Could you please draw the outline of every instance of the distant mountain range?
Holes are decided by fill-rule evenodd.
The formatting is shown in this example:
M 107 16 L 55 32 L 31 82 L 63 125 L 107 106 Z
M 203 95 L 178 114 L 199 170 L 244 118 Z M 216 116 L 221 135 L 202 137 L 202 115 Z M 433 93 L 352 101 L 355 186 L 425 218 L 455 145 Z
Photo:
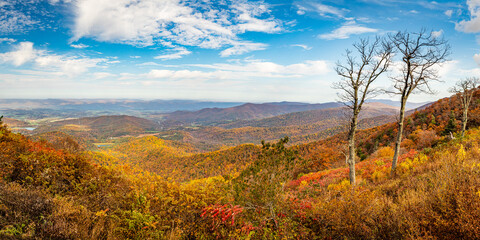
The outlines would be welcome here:
M 182 100 L 153 100 L 119 99 L 0 99 L 0 110 L 21 110 L 48 109 L 69 111 L 73 110 L 80 111 L 147 111 L 170 112 L 182 110 L 194 111 L 206 108 L 218 107 L 225 108 L 243 104 L 240 102 L 224 102 L 204 101 Z
M 322 107 L 320 105 L 318 109 L 303 111 L 298 111 L 266 118 L 247 120 L 237 121 L 230 123 L 220 125 L 220 127 L 227 128 L 235 128 L 251 126 L 252 127 L 281 127 L 290 126 L 307 125 L 329 120 L 336 120 L 338 122 L 342 120 L 347 120 L 348 112 L 347 108 L 343 108 L 343 104 L 332 103 L 332 106 L 337 105 L 333 107 L 320 108 Z M 360 117 L 362 119 L 386 115 L 392 115 L 397 112 L 397 108 L 381 103 L 366 103 Z
M 326 108 L 337 107 L 341 105 L 339 102 L 330 102 L 317 104 L 313 104 L 297 102 L 283 102 L 257 103 L 233 102 L 200 101 L 188 100 L 149 100 L 127 99 L 0 99 L 0 114 L 13 111 L 38 110 L 52 114 L 62 112 L 72 113 L 73 112 L 98 112 L 99 115 L 116 115 L 131 112 L 143 112 L 170 113 L 178 111 L 197 111 L 205 109 L 225 108 L 224 113 L 227 114 L 229 108 L 236 107 L 246 112 L 251 111 L 267 110 L 266 114 L 260 117 L 272 116 L 297 111 L 302 111 Z M 382 99 L 373 99 L 368 102 L 377 102 L 396 107 L 399 107 L 399 102 Z M 419 107 L 427 103 L 414 103 L 408 102 L 406 107 L 410 109 Z M 215 112 L 221 112 L 217 110 L 204 110 L 204 112 L 212 111 Z M 185 113 L 175 113 L 179 117 Z M 271 107 L 273 110 L 266 109 Z
M 258 104 L 248 103 L 238 106 L 227 108 L 207 108 L 197 111 L 192 112 L 190 111 L 178 111 L 167 115 L 166 120 L 164 124 L 169 126 L 177 124 L 182 125 L 186 124 L 189 125 L 193 124 L 202 125 L 217 125 L 242 120 L 248 120 L 266 118 L 294 112 L 299 112 L 320 109 L 324 109 L 342 107 L 341 103 L 332 102 L 320 104 L 294 103 L 284 102 L 279 103 L 268 103 Z

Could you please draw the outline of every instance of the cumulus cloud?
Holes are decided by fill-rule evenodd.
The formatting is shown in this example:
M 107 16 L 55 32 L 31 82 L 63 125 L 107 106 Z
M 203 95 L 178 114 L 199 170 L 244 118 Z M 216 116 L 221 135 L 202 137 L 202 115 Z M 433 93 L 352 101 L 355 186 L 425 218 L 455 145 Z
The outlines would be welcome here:
M 348 22 L 340 27 L 340 28 L 334 30 L 330 33 L 327 33 L 318 35 L 319 38 L 327 40 L 344 39 L 348 39 L 352 35 L 358 35 L 366 33 L 374 33 L 380 31 L 377 29 L 367 27 L 357 24 L 354 22 Z
M 443 35 L 444 31 L 442 30 L 444 29 L 437 31 L 432 31 L 431 33 L 433 38 L 437 38 Z
M 36 50 L 33 49 L 33 43 L 31 42 L 21 42 L 21 43 L 14 47 L 13 51 L 5 53 L 0 54 L 0 60 L 3 62 L 9 62 L 15 66 L 19 66 L 24 64 L 27 62 L 31 61 L 40 54 L 40 51 Z
M 159 44 L 171 47 L 172 43 L 185 46 L 197 46 L 203 48 L 216 49 L 227 46 L 235 47 L 236 43 L 242 42 L 238 35 L 248 31 L 272 33 L 283 30 L 280 21 L 270 16 L 268 6 L 261 2 L 233 1 L 212 2 L 208 1 L 197 1 L 185 2 L 178 0 L 144 0 L 140 1 L 134 0 L 77 0 L 73 4 L 75 14 L 72 41 L 87 37 L 93 38 L 100 41 L 124 43 L 126 44 L 148 46 Z M 240 54 L 246 51 L 235 51 Z
M 475 54 L 473 57 L 473 58 L 478 65 L 480 65 L 480 54 Z
M 471 33 L 475 33 L 480 32 L 480 0 L 467 0 L 467 3 L 471 18 L 470 20 L 464 20 L 458 23 L 456 23 L 455 29 L 462 32 Z
M 188 55 L 192 53 L 189 51 L 184 47 L 177 47 L 171 50 L 175 52 L 173 53 L 161 55 L 154 57 L 155 59 L 168 60 L 175 59 L 179 59 L 186 55 Z
M 70 75 L 68 76 L 77 75 L 85 72 L 90 68 L 97 67 L 99 63 L 104 63 L 108 62 L 107 59 L 94 58 L 96 59 L 73 57 L 61 55 L 51 54 L 44 50 L 35 49 L 32 42 L 22 42 L 14 47 L 12 51 L 4 53 L 0 53 L 0 62 L 6 63 L 10 63 L 15 66 L 18 67 L 28 63 L 34 64 L 34 66 L 43 70 L 51 70 L 63 75 Z

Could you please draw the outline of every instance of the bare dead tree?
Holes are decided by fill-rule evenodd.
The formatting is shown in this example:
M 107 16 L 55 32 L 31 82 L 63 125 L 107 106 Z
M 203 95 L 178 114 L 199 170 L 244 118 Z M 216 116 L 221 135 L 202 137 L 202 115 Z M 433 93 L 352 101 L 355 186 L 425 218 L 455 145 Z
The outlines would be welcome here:
M 449 92 L 453 93 L 458 95 L 461 101 L 461 106 L 463 114 L 462 117 L 462 127 L 461 136 L 463 139 L 468 119 L 468 112 L 471 101 L 473 97 L 473 94 L 475 90 L 478 86 L 480 82 L 480 79 L 477 77 L 471 77 L 458 81 L 453 87 L 449 89 Z
M 399 156 L 400 148 L 403 132 L 404 124 L 405 108 L 408 98 L 411 94 L 420 92 L 433 94 L 435 93 L 429 84 L 433 81 L 439 81 L 437 73 L 438 69 L 434 68 L 445 62 L 450 53 L 450 47 L 446 40 L 427 32 L 423 28 L 419 33 L 399 32 L 388 37 L 401 61 L 401 67 L 399 76 L 392 77 L 394 84 L 394 90 L 389 92 L 402 96 L 400 97 L 401 104 L 398 123 L 398 133 L 396 138 L 394 156 L 392 162 L 392 174 L 394 174 Z
M 338 62 L 335 70 L 342 79 L 338 82 L 334 83 L 333 88 L 340 90 L 339 97 L 342 102 L 346 105 L 350 113 L 348 135 L 348 159 L 350 183 L 355 186 L 355 159 L 356 155 L 355 146 L 355 135 L 358 123 L 358 117 L 366 99 L 376 96 L 380 89 L 373 88 L 372 84 L 382 73 L 386 72 L 391 62 L 392 46 L 386 41 L 377 36 L 371 43 L 369 39 L 362 39 L 358 42 L 353 44 L 354 51 L 346 50 L 345 62 Z

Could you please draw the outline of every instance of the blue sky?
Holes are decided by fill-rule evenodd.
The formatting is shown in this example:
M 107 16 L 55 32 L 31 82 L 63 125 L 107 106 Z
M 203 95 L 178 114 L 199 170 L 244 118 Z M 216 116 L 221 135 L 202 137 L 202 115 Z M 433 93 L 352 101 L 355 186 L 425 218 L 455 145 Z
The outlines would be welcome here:
M 185 1 L 173 0 L 0 0 L 0 93 L 0 98 L 125 98 L 148 99 L 185 99 L 258 102 L 281 101 L 324 102 L 337 100 L 336 91 L 331 88 L 332 83 L 339 80 L 333 69 L 337 60 L 341 60 L 346 49 L 361 37 L 383 36 L 398 31 L 418 31 L 423 27 L 446 39 L 452 47 L 452 54 L 448 62 L 437 69 L 442 81 L 432 85 L 439 92 L 435 95 L 416 95 L 411 97 L 411 101 L 429 101 L 450 95 L 446 90 L 461 78 L 480 75 L 480 0 L 454 1 L 392 0 L 367 0 L 347 1 L 319 0 L 297 1 L 273 0 L 258 1 L 202 0 Z M 392 70 L 376 83 L 379 87 L 388 87 L 391 83 L 388 77 L 396 75 Z

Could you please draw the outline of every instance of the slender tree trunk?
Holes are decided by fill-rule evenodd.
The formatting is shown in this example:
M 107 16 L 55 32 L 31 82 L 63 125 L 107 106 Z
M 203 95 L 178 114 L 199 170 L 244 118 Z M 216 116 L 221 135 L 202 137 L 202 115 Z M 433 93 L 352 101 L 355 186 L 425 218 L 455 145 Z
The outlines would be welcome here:
M 392 174 L 395 174 L 395 172 L 400 152 L 400 148 L 403 134 L 404 122 L 405 109 L 406 101 L 406 97 L 402 97 L 401 101 L 401 105 L 399 118 L 398 127 L 398 131 L 395 144 L 394 155 L 392 162 Z
M 358 118 L 358 114 L 354 113 L 352 120 L 350 129 L 348 137 L 348 144 L 349 154 L 348 158 L 349 172 L 350 183 L 353 187 L 355 184 L 355 155 L 356 157 L 355 148 L 355 136 L 357 125 Z
M 463 112 L 462 125 L 462 129 L 461 136 L 463 139 L 464 135 L 465 131 L 466 131 L 466 127 L 468 119 L 468 106 L 465 106 Z

